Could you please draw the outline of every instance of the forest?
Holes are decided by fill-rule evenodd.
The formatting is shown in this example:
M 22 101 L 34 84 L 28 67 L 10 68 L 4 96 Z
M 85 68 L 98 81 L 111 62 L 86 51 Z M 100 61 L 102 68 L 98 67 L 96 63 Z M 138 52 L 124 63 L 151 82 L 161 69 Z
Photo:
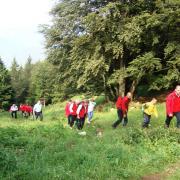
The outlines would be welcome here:
M 105 94 L 107 100 L 116 100 L 118 95 L 124 95 L 127 91 L 131 91 L 135 97 L 144 96 L 154 93 L 159 93 L 171 89 L 180 82 L 180 21 L 180 4 L 178 0 L 85 0 L 65 0 L 61 1 L 57 1 L 50 13 L 52 17 L 52 25 L 41 25 L 39 31 L 44 34 L 45 39 L 46 59 L 36 63 L 32 64 L 32 58 L 28 57 L 24 66 L 18 64 L 15 57 L 9 70 L 4 65 L 5 59 L 0 59 L 0 106 L 6 109 L 9 103 L 16 102 L 16 103 L 25 102 L 32 104 L 39 98 L 45 98 L 48 104 L 69 98 L 77 94 L 83 94 L 94 95 Z

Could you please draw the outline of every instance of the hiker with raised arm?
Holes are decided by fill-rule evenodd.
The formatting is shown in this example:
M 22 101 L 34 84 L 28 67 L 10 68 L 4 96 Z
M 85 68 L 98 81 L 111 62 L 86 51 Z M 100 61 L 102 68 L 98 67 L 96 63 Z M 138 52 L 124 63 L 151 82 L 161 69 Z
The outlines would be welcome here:
M 167 96 L 166 101 L 166 114 L 165 127 L 168 128 L 169 128 L 170 124 L 171 121 L 174 116 L 176 116 L 177 122 L 177 128 L 180 128 L 180 85 L 177 85 L 174 91 Z
M 112 127 L 115 128 L 122 122 L 123 119 L 123 126 L 126 126 L 128 122 L 128 116 L 127 118 L 129 104 L 131 100 L 132 96 L 132 95 L 129 91 L 126 96 L 123 97 L 119 96 L 116 102 L 116 106 L 117 110 L 118 120 L 113 123 Z

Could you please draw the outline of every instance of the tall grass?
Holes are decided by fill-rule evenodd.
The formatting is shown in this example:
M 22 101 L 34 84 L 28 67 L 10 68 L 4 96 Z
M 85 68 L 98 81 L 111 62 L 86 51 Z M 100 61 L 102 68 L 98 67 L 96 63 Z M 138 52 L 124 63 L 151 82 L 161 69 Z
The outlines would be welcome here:
M 112 104 L 106 104 L 100 109 L 101 113 L 96 111 L 93 118 L 93 122 L 89 128 L 86 124 L 83 130 L 87 132 L 87 136 L 79 136 L 77 129 L 71 129 L 66 126 L 66 119 L 64 116 L 64 103 L 50 106 L 44 110 L 44 121 L 37 121 L 30 119 L 25 120 L 21 118 L 17 120 L 11 119 L 7 113 L 1 113 L 0 118 L 0 179 L 32 179 L 36 180 L 57 179 L 77 180 L 92 179 L 113 179 L 140 179 L 145 175 L 162 171 L 171 164 L 177 161 L 180 157 L 180 131 L 174 127 L 175 124 L 173 120 L 170 129 L 164 129 L 165 111 L 164 104 L 158 105 L 159 119 L 152 118 L 150 129 L 141 129 L 142 115 L 140 108 L 130 108 L 129 115 L 129 123 L 125 129 L 121 125 L 115 130 L 111 128 L 111 124 L 117 119 L 116 110 Z M 176 179 L 180 177 L 179 171 L 169 179 Z M 102 131 L 102 136 L 97 135 L 98 128 Z

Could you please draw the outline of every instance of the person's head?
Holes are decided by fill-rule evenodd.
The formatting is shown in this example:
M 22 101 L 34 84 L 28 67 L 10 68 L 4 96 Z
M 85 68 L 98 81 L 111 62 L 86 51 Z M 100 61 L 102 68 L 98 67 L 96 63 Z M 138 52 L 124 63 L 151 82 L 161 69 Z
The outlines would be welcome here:
M 150 101 L 154 104 L 156 104 L 157 103 L 157 99 L 155 98 L 154 98 Z
M 87 104 L 90 102 L 88 101 L 90 100 L 86 99 L 83 101 Z
M 38 100 L 37 104 L 41 104 L 41 102 L 42 101 Z
M 75 100 L 75 102 L 77 105 L 80 104 L 81 101 L 79 100 Z
M 95 101 L 94 98 L 91 98 L 91 101 L 94 102 Z
M 175 89 L 176 94 L 179 96 L 180 96 L 180 85 L 177 85 Z
M 132 98 L 132 96 L 131 92 L 128 92 L 126 96 L 130 99 Z

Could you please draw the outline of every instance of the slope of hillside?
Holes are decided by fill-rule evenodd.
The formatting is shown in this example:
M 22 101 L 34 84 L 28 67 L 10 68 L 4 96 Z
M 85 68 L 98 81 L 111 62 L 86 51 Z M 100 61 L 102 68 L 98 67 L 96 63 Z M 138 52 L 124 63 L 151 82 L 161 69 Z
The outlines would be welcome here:
M 164 124 L 165 114 L 164 104 L 158 105 L 158 110 L 160 114 L 158 119 L 152 118 L 150 129 L 141 129 L 142 115 L 140 108 L 136 107 L 130 108 L 129 117 L 129 124 L 125 129 L 120 125 L 117 129 L 113 130 L 110 126 L 116 118 L 116 110 L 109 104 L 97 108 L 92 125 L 89 128 L 86 123 L 83 131 L 86 131 L 86 136 L 81 136 L 75 128 L 71 130 L 66 124 L 66 119 L 64 116 L 64 104 L 57 104 L 47 107 L 44 111 L 44 121 L 41 122 L 30 119 L 24 119 L 20 118 L 16 120 L 10 118 L 9 114 L 5 113 L 0 113 L 0 179 L 69 179 L 113 179 L 140 179 L 150 174 L 155 174 L 159 172 L 164 171 L 174 163 L 177 163 L 180 157 L 180 131 L 175 128 L 175 118 L 172 122 L 171 129 L 164 129 L 163 124 Z M 167 177 L 169 179 L 173 179 L 180 178 L 178 172 Z M 97 135 L 100 130 L 102 135 Z

